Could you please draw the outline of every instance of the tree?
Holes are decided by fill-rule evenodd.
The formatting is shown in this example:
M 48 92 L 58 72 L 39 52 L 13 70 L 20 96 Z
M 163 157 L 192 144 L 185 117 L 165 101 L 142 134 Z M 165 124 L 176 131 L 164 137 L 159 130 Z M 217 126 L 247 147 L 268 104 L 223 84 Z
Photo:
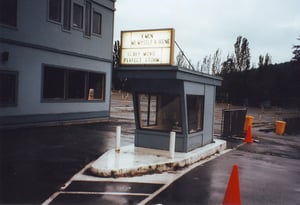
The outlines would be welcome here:
M 259 57 L 258 68 L 261 68 L 266 67 L 271 64 L 272 64 L 271 57 L 267 52 L 265 55 L 266 56 L 260 55 Z
M 121 89 L 122 90 L 126 89 L 127 83 L 127 79 L 125 78 L 119 78 L 117 75 L 116 69 L 119 67 L 120 63 L 121 48 L 119 40 L 114 42 L 113 53 L 113 61 L 112 78 L 112 85 L 113 89 L 117 89 L 117 90 Z
M 212 58 L 212 74 L 215 75 L 220 73 L 221 65 L 221 56 L 220 58 L 221 53 L 220 49 L 217 49 Z
M 235 70 L 236 72 L 234 60 L 232 59 L 234 59 L 234 55 L 232 53 L 231 57 L 228 53 L 227 60 L 222 63 L 221 68 L 221 75 L 222 75 L 234 72 Z
M 180 67 L 187 67 L 187 65 L 186 61 L 184 57 L 184 55 L 182 51 L 181 51 L 177 54 L 176 59 L 176 65 L 178 65 Z
M 247 39 L 242 37 L 243 36 L 238 36 L 235 45 L 234 43 L 235 51 L 235 57 L 236 63 L 235 61 L 236 67 L 236 68 L 238 71 L 242 71 L 247 70 L 250 68 L 250 54 L 249 43 Z
M 272 64 L 271 57 L 267 52 L 264 59 L 264 66 L 268 66 L 268 65 Z
M 264 64 L 264 56 L 263 55 L 259 55 L 259 57 L 258 68 L 262 68 Z
M 121 53 L 120 41 L 116 40 L 118 41 L 115 41 L 113 51 L 113 67 L 115 68 L 119 67 L 120 61 L 120 54 L 121 56 L 120 51 Z
M 208 74 L 210 73 L 211 61 L 211 55 L 207 56 L 206 55 L 203 59 L 201 66 L 201 72 L 208 73 Z
M 293 55 L 292 61 L 300 61 L 300 45 L 295 45 L 291 48 L 294 49 L 293 51 L 294 57 Z M 296 39 L 299 40 L 300 40 L 300 36 Z

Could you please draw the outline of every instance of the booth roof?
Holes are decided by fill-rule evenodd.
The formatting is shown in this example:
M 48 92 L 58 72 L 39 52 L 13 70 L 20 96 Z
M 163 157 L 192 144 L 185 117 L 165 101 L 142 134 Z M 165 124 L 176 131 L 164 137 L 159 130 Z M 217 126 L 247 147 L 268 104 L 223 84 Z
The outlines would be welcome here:
M 139 66 L 122 66 L 116 69 L 117 75 L 119 77 L 131 79 L 160 79 L 165 80 L 170 79 L 168 80 L 174 79 L 193 82 L 204 84 L 208 84 L 217 86 L 221 86 L 222 78 L 189 69 L 177 66 L 172 66 L 168 65 L 164 66 L 146 66 L 141 65 Z

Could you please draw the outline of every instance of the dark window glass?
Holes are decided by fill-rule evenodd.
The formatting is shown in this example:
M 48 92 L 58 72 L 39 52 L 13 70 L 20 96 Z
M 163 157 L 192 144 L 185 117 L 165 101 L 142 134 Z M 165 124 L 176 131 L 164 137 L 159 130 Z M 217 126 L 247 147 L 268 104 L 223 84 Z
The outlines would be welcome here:
M 0 0 L 0 24 L 3 24 L 16 27 L 17 25 L 17 0 Z
M 94 73 L 89 73 L 89 81 L 88 83 L 89 95 L 88 99 L 99 99 L 103 100 L 104 99 L 104 95 L 105 91 L 104 86 L 105 81 L 104 74 Z M 92 93 L 92 97 L 91 95 Z
M 84 89 L 85 91 L 85 72 L 81 71 L 69 71 L 68 74 L 68 85 L 67 83 L 68 89 L 68 94 L 67 98 L 72 99 L 83 99 L 85 95 Z
M 70 26 L 71 22 L 70 24 L 71 12 L 71 0 L 64 0 L 64 4 L 63 11 L 64 11 L 63 16 L 63 28 L 66 30 L 70 30 Z
M 61 9 L 62 3 L 61 5 L 61 0 L 49 0 L 49 19 L 54 21 L 61 22 L 61 11 L 62 7 Z
M 160 94 L 156 95 L 148 94 L 138 94 L 138 105 L 139 113 L 138 115 L 140 128 L 145 129 L 163 131 L 169 131 L 182 132 L 181 121 L 182 123 L 181 117 L 180 100 L 179 96 L 166 95 Z
M 44 73 L 43 98 L 49 100 L 49 99 L 54 100 L 66 100 L 70 99 L 93 100 L 104 100 L 105 92 L 105 74 L 99 73 L 72 70 L 68 69 L 58 68 L 48 66 L 44 68 Z
M 192 133 L 197 132 L 203 130 L 203 126 L 204 110 L 204 96 L 192 95 L 187 95 L 187 103 L 188 121 L 188 125 L 189 133 Z
M 17 82 L 17 78 L 15 73 L 5 72 L 0 72 L 0 105 L 12 105 L 16 104 L 16 98 Z
M 49 67 L 46 67 L 44 70 L 44 79 L 43 94 L 43 98 L 59 99 L 63 99 L 64 97 L 64 93 L 65 71 L 62 69 L 53 68 Z
M 143 128 L 151 126 L 156 126 L 157 124 L 157 96 L 155 95 L 140 94 L 139 97 L 140 120 L 140 124 L 142 128 Z
M 77 4 L 74 4 L 73 7 L 73 27 L 79 28 L 82 29 L 83 27 L 83 7 Z
M 85 35 L 90 36 L 91 34 L 91 4 L 88 0 L 86 3 L 86 5 L 85 10 L 86 8 L 85 15 Z
M 101 24 L 102 18 L 101 14 L 94 11 L 93 14 L 93 33 L 101 35 Z

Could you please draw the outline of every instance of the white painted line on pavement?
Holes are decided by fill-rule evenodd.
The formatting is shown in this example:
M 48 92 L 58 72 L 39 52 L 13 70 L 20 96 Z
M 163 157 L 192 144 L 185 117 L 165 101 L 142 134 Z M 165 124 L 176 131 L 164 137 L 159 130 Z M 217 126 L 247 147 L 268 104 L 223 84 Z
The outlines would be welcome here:
M 175 181 L 181 177 L 186 174 L 193 169 L 201 165 L 218 157 L 226 153 L 231 151 L 233 149 L 227 149 L 218 154 L 216 154 L 206 159 L 200 161 L 191 165 L 188 167 L 184 169 L 184 171 L 179 174 L 171 181 L 167 183 L 163 186 L 148 197 L 139 203 L 138 205 L 144 205 L 150 201 L 160 193 L 166 189 L 168 187 Z

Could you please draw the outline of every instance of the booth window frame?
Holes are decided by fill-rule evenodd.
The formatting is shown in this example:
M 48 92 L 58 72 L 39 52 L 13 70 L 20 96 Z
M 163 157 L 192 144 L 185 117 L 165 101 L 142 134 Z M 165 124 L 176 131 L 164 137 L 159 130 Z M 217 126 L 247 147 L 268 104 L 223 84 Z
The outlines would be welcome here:
M 159 93 L 149 93 L 145 92 L 136 94 L 137 100 L 137 105 L 138 111 L 137 116 L 139 129 L 155 131 L 166 132 L 174 131 L 178 133 L 183 133 L 182 126 L 182 113 L 180 95 L 176 95 Z
M 188 126 L 188 132 L 189 134 L 198 132 L 203 131 L 204 125 L 204 110 L 205 96 L 203 95 L 186 95 L 187 108 Z

